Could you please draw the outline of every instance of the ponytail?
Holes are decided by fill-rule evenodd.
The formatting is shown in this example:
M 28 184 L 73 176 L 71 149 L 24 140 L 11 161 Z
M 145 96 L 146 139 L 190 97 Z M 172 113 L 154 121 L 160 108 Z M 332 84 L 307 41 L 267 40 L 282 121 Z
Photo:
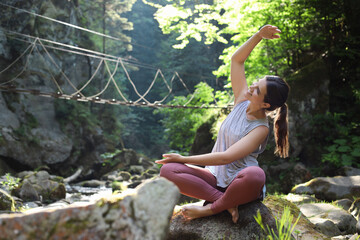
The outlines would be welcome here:
M 275 153 L 276 154 L 283 158 L 284 158 L 288 157 L 289 147 L 288 134 L 289 136 L 288 129 L 288 116 L 287 118 L 288 112 L 288 108 L 286 103 L 284 103 L 281 107 L 276 110 L 276 114 L 274 120 L 274 132 L 275 140 L 276 144 Z
M 289 85 L 282 79 L 277 76 L 265 76 L 267 89 L 267 93 L 264 97 L 264 102 L 271 104 L 266 110 L 270 112 L 276 111 L 274 119 L 274 135 L 276 144 L 275 153 L 276 154 L 283 158 L 288 157 L 289 147 L 288 134 L 288 108 L 286 102 L 290 89 Z

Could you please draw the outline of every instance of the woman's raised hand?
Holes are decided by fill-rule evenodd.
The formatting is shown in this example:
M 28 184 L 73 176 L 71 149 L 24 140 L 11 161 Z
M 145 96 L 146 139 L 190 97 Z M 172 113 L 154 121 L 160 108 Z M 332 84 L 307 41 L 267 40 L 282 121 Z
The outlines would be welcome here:
M 181 159 L 184 158 L 182 155 L 174 153 L 169 153 L 171 154 L 163 154 L 163 158 L 165 159 L 157 160 L 156 159 L 155 163 L 160 164 L 164 164 L 172 162 L 182 162 Z
M 281 31 L 275 26 L 269 25 L 265 25 L 258 32 L 261 37 L 265 39 L 273 39 L 280 38 L 280 36 L 276 34 L 281 33 Z

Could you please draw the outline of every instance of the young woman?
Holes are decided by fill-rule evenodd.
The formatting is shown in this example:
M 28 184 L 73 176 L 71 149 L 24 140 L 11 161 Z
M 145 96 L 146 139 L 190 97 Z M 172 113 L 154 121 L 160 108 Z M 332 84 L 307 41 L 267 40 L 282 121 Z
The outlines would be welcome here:
M 276 26 L 267 25 L 262 28 L 240 47 L 233 55 L 231 61 L 231 80 L 235 101 L 234 108 L 222 124 L 214 147 L 211 153 L 193 156 L 182 156 L 178 154 L 163 154 L 164 159 L 155 162 L 159 164 L 164 164 L 161 169 L 160 175 L 175 183 L 182 194 L 205 200 L 210 203 L 204 206 L 187 206 L 181 210 L 187 220 L 213 215 L 226 210 L 231 214 L 234 224 L 239 219 L 237 206 L 262 198 L 262 192 L 265 182 L 265 173 L 258 165 L 256 158 L 265 148 L 268 139 L 269 129 L 266 112 L 277 110 L 274 122 L 274 132 L 276 144 L 276 153 L 283 157 L 288 156 L 288 148 L 287 107 L 286 102 L 289 90 L 287 83 L 277 76 L 266 76 L 248 88 L 245 77 L 244 62 L 257 44 L 263 39 L 278 39 L 280 31 Z M 207 167 L 203 168 L 184 164 L 193 164 Z

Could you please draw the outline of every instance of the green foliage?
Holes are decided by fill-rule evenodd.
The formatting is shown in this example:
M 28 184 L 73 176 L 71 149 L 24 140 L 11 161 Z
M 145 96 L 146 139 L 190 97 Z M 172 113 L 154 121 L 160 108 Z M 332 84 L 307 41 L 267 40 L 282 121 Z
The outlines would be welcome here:
M 79 10 L 80 20 L 84 26 L 95 31 L 117 38 L 118 39 L 112 39 L 92 34 L 89 38 L 94 45 L 97 51 L 110 52 L 114 55 L 118 55 L 125 51 L 130 51 L 133 46 L 129 44 L 131 40 L 124 32 L 132 29 L 132 23 L 122 16 L 124 12 L 130 11 L 135 0 L 122 1 L 116 0 L 94 0 L 90 1 L 84 0 L 79 0 Z
M 330 77 L 331 112 L 347 112 L 349 119 L 359 119 L 360 85 L 359 77 L 360 67 L 356 60 L 360 55 L 360 41 L 358 28 L 355 23 L 356 16 L 355 12 L 360 10 L 360 5 L 353 1 L 342 0 L 329 2 L 321 0 L 308 1 L 302 0 L 247 0 L 239 1 L 235 0 L 215 1 L 178 1 L 174 0 L 164 1 L 152 1 L 158 10 L 155 16 L 164 33 L 178 33 L 177 42 L 172 45 L 177 48 L 184 48 L 189 43 L 189 39 L 194 39 L 208 44 L 217 42 L 228 43 L 220 58 L 224 63 L 213 73 L 219 77 L 230 77 L 230 58 L 237 47 L 243 43 L 264 24 L 270 24 L 278 26 L 282 32 L 280 39 L 269 41 L 262 41 L 253 51 L 247 60 L 246 75 L 250 82 L 265 75 L 278 75 L 285 78 L 294 72 L 320 57 L 324 57 L 327 61 Z
M 113 167 L 118 163 L 114 157 L 118 154 L 122 152 L 121 150 L 117 149 L 113 152 L 107 152 L 100 155 L 100 157 L 101 157 L 103 161 L 102 166 L 108 166 Z
M 263 231 L 267 234 L 266 239 L 271 240 L 289 240 L 293 239 L 292 236 L 292 232 L 294 231 L 295 227 L 299 220 L 301 215 L 300 214 L 294 223 L 295 224 L 292 224 L 293 220 L 293 216 L 290 212 L 290 208 L 286 206 L 283 211 L 282 215 L 280 219 L 275 219 L 276 221 L 276 230 L 272 229 L 268 226 L 265 227 L 262 221 L 262 219 L 259 209 L 257 212 L 257 216 L 254 217 L 256 221 L 260 226 Z
M 11 192 L 14 189 L 18 187 L 20 180 L 20 178 L 13 177 L 9 174 L 11 173 L 6 173 L 8 174 L 5 174 L 6 181 L 1 181 L 0 184 L 4 186 L 6 188 Z
M 349 135 L 347 136 L 343 136 L 344 138 L 335 139 L 332 145 L 326 147 L 327 153 L 322 155 L 322 162 L 327 162 L 332 164 L 336 167 L 347 166 L 353 166 L 359 168 L 360 166 L 359 160 L 360 158 L 360 137 L 353 135 Z
M 232 54 L 236 49 L 238 44 L 242 44 L 257 31 L 260 26 L 267 24 L 273 24 L 278 26 L 282 30 L 281 39 L 273 41 L 264 41 L 254 50 L 248 59 L 246 64 L 252 67 L 246 69 L 246 75 L 252 81 L 266 74 L 282 75 L 287 71 L 289 67 L 298 67 L 301 61 L 299 54 L 309 50 L 311 45 L 310 38 L 314 37 L 314 33 L 305 30 L 317 25 L 314 17 L 316 10 L 312 7 L 305 6 L 305 2 L 301 0 L 290 1 L 282 0 L 269 1 L 265 0 L 246 0 L 242 1 L 228 0 L 226 1 L 216 1 L 212 4 L 202 3 L 202 1 L 196 3 L 178 3 L 174 1 L 170 4 L 160 6 L 155 16 L 164 33 L 168 34 L 174 32 L 180 33 L 177 40 L 181 42 L 173 46 L 177 48 L 184 48 L 189 42 L 190 38 L 210 44 L 218 41 L 227 45 L 229 36 L 233 44 L 227 47 L 220 58 L 224 63 L 218 70 L 214 72 L 217 76 L 229 76 L 230 68 L 230 58 Z
M 164 117 L 162 122 L 166 130 L 165 131 L 166 136 L 170 141 L 170 146 L 171 148 L 185 152 L 189 151 L 194 140 L 195 134 L 199 126 L 205 122 L 212 116 L 218 113 L 218 110 L 202 108 L 204 109 L 191 109 L 177 108 L 173 109 L 169 108 L 162 108 L 164 109 L 159 109 L 154 113 L 161 113 Z M 170 104 L 179 105 L 184 105 L 188 102 L 187 106 L 201 105 L 210 106 L 213 102 L 215 98 L 212 88 L 205 83 L 200 83 L 195 87 L 196 89 L 193 96 L 189 95 L 186 97 L 182 96 L 178 96 L 173 99 Z M 226 97 L 218 94 L 218 101 L 224 101 Z
M 347 122 L 347 116 L 343 114 L 326 112 L 326 114 L 319 114 L 306 117 L 307 121 L 311 126 L 308 133 L 304 132 L 301 134 L 311 134 L 311 138 L 309 144 L 317 146 L 315 152 L 311 154 L 315 155 L 316 153 L 323 163 L 329 163 L 329 166 L 337 168 L 343 166 L 348 166 L 359 167 L 360 151 L 359 147 L 360 141 L 359 133 L 360 129 L 358 124 L 354 122 L 350 123 Z

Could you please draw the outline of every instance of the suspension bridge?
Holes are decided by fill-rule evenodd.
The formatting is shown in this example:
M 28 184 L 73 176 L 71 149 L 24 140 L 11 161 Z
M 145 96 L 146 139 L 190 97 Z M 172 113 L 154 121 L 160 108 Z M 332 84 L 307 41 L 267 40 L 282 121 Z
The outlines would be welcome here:
M 0 91 L 28 94 L 39 96 L 83 102 L 90 102 L 106 104 L 143 107 L 166 108 L 232 108 L 232 98 L 228 103 L 221 106 L 218 105 L 215 98 L 212 104 L 198 106 L 191 103 L 196 93 L 191 93 L 184 81 L 180 76 L 178 72 L 174 72 L 169 80 L 166 79 L 161 69 L 148 64 L 144 64 L 134 60 L 123 58 L 72 45 L 33 36 L 5 29 L 4 32 L 10 38 L 27 44 L 25 50 L 11 63 L 6 67 L 0 71 L 0 76 L 11 69 L 14 65 L 22 60 L 23 64 L 22 69 L 9 80 L 0 80 Z M 38 57 L 45 61 L 44 54 L 48 60 L 57 70 L 60 74 L 62 79 L 70 86 L 71 91 L 65 91 L 60 83 L 59 79 L 54 76 L 49 69 L 48 73 L 51 77 L 46 81 L 51 81 L 54 88 L 50 91 L 43 91 L 38 88 L 33 88 L 26 86 L 26 82 L 21 82 L 22 88 L 17 81 L 26 71 L 29 66 L 30 57 Z M 93 59 L 97 59 L 97 65 L 90 78 L 80 84 L 75 84 L 65 73 L 59 64 L 49 52 L 51 50 L 64 52 L 84 56 Z M 128 70 L 128 66 L 153 69 L 156 73 L 149 86 L 144 93 L 140 93 L 136 85 L 132 79 Z M 184 104 L 180 105 L 169 104 L 170 96 L 174 94 L 174 90 L 173 86 L 175 81 L 178 81 L 188 94 L 189 98 Z M 119 85 L 115 78 L 115 74 L 119 73 L 119 68 L 136 94 L 137 99 L 129 99 Z M 54 19 L 1 3 L 1 5 L 23 11 L 30 14 L 71 27 L 116 40 L 116 38 Z M 95 84 L 94 80 L 99 73 L 100 68 L 105 70 L 108 77 L 105 82 L 104 87 L 94 94 L 86 93 L 86 89 Z M 164 97 L 152 101 L 148 100 L 149 93 L 153 90 L 155 83 L 159 78 L 167 92 Z M 104 93 L 111 87 L 115 89 L 116 95 L 105 98 Z M 110 64 L 116 65 L 111 69 Z

